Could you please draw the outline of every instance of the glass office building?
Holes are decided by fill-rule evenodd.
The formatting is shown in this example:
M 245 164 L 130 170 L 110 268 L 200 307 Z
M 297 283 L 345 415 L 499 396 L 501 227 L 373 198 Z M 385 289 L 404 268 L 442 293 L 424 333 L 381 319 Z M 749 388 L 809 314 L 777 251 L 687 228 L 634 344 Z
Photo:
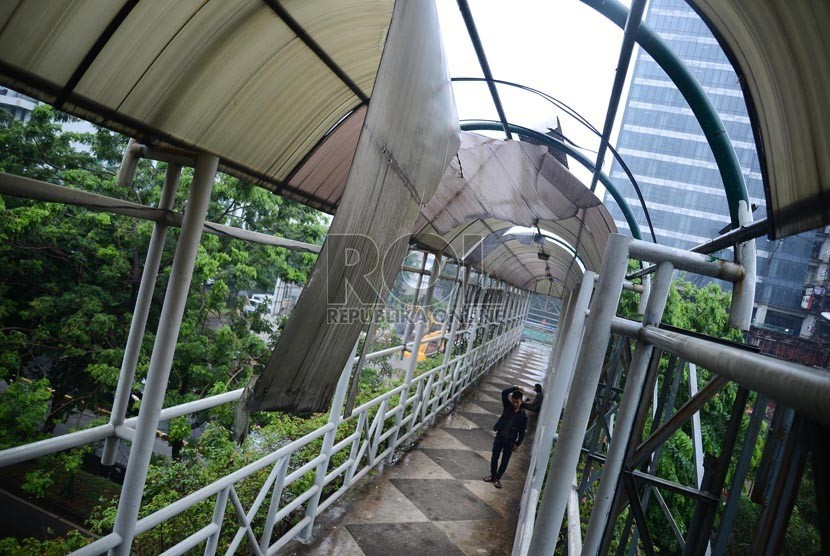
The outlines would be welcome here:
M 638 181 L 652 219 L 658 243 L 688 249 L 716 237 L 729 223 L 729 213 L 720 175 L 709 145 L 687 102 L 664 72 L 641 48 L 635 63 L 633 78 L 625 107 L 617 148 Z M 756 220 L 766 216 L 762 177 L 749 118 L 737 76 L 717 41 L 701 19 L 683 0 L 651 0 L 645 19 L 646 24 L 661 37 L 684 62 L 701 84 L 719 113 L 738 156 L 752 205 L 758 205 L 753 215 Z M 755 319 L 757 323 L 794 335 L 801 333 L 803 314 L 801 304 L 815 232 L 778 241 L 757 240 L 758 270 Z M 634 189 L 616 160 L 609 175 L 632 208 L 645 238 L 649 238 L 646 219 Z M 605 201 L 620 230 L 629 230 L 621 211 L 609 194 Z

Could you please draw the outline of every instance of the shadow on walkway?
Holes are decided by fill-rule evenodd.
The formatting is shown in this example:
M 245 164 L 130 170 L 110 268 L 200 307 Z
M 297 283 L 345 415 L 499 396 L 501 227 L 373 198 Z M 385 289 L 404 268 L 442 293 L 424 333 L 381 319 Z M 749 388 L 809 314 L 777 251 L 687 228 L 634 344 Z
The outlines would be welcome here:
M 494 434 L 492 428 L 501 412 L 500 391 L 512 385 L 519 385 L 527 392 L 532 392 L 534 383 L 543 383 L 549 352 L 544 346 L 523 342 L 506 360 L 491 371 L 462 401 L 452 413 L 439 419 L 398 462 L 360 484 L 331 507 L 318 519 L 314 529 L 314 541 L 308 546 L 293 542 L 278 553 L 295 556 L 328 555 L 349 556 L 412 556 L 501 555 L 510 553 L 519 511 L 519 504 L 529 462 L 536 417 L 531 411 L 528 434 L 521 446 L 513 455 L 499 490 L 481 479 L 489 474 L 489 461 Z

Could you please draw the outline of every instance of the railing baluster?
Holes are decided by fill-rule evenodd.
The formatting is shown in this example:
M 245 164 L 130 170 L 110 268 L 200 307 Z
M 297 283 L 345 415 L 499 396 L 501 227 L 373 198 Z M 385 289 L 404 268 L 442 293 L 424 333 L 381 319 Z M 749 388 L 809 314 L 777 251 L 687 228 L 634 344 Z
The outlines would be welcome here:
M 385 399 L 382 403 L 375 417 L 373 425 L 374 433 L 369 448 L 369 459 L 370 465 L 374 466 L 376 456 L 379 448 L 380 438 L 383 432 L 383 428 L 386 415 L 386 411 L 388 404 L 388 399 Z
M 272 493 L 272 497 L 268 510 L 262 536 L 260 540 L 260 547 L 263 552 L 267 552 L 272 532 L 276 522 L 275 516 L 281 502 L 281 498 L 290 457 L 286 456 L 275 464 L 275 468 L 277 472 Z
M 218 528 L 218 530 L 208 538 L 206 544 L 204 552 L 205 556 L 213 556 L 216 552 L 219 540 L 226 507 L 229 494 L 229 487 L 220 491 L 217 495 L 212 521 Z
M 350 451 L 350 458 L 352 462 L 344 477 L 344 485 L 351 486 L 354 475 L 359 467 L 361 456 L 359 456 L 362 436 L 367 419 L 368 412 L 364 410 L 359 415 L 355 431 L 356 433 Z
M 356 354 L 358 346 L 358 341 L 356 341 L 351 354 L 338 382 L 332 401 L 328 422 L 332 428 L 324 435 L 320 453 L 323 459 L 317 466 L 314 485 L 319 490 L 309 499 L 306 509 L 306 515 L 310 520 L 308 524 L 300 533 L 299 538 L 304 541 L 310 541 L 319 503 L 325 484 L 325 479 L 332 453 L 335 438 L 342 420 L 342 414 L 345 398 L 349 388 L 351 372 L 361 372 L 353 369 L 353 360 Z

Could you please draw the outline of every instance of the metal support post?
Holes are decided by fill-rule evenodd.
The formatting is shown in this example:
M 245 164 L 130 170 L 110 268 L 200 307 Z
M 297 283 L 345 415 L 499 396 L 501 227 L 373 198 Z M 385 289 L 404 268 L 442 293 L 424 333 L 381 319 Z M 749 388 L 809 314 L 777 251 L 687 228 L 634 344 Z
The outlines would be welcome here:
M 431 312 L 430 308 L 433 299 L 435 287 L 443 270 L 443 266 L 442 255 L 439 253 L 434 255 L 434 259 L 431 274 L 428 279 L 428 284 L 425 298 L 421 306 L 424 307 L 424 317 L 428 324 L 427 331 L 429 330 L 429 324 L 431 324 Z
M 412 353 L 408 362 L 404 379 L 404 385 L 399 396 L 399 400 L 398 404 L 400 409 L 395 418 L 395 428 L 389 442 L 390 452 L 387 457 L 386 462 L 391 465 L 394 461 L 394 451 L 402 421 L 405 415 L 407 408 L 409 395 L 409 391 L 417 364 L 418 353 L 426 327 L 426 323 L 422 322 L 418 322 L 415 326 L 415 334 Z
M 590 314 L 586 322 L 585 337 L 577 362 L 575 374 L 567 402 L 558 440 L 549 468 L 548 479 L 534 529 L 529 554 L 549 556 L 554 553 L 571 486 L 581 451 L 582 444 L 611 332 L 610 325 L 616 311 L 628 262 L 628 248 L 633 239 L 615 234 L 609 236 Z
M 417 308 L 423 277 L 426 270 L 426 266 L 428 259 L 428 253 L 422 252 L 423 256 L 419 273 L 417 279 L 412 308 L 409 312 L 409 317 L 406 322 L 402 338 L 403 340 L 404 350 L 401 351 L 400 359 L 403 360 L 405 356 L 407 343 L 412 330 L 414 320 L 417 313 Z
M 804 416 L 796 413 L 793 418 L 791 428 L 784 444 L 780 467 L 775 475 L 768 498 L 768 502 L 761 515 L 756 534 L 749 551 L 751 555 L 771 556 L 781 554 L 788 522 L 796 497 L 806 461 L 807 441 L 807 421 Z
M 692 438 L 696 475 L 696 486 L 700 488 L 703 480 L 704 466 L 703 445 L 700 418 L 700 411 L 696 411 L 692 416 L 691 420 Z M 697 366 L 693 363 L 688 363 L 689 387 L 689 393 L 690 399 L 695 397 L 698 391 L 697 372 Z
M 462 289 L 455 298 L 455 303 L 448 315 L 452 315 L 452 324 L 450 329 L 449 336 L 445 344 L 444 358 L 439 377 L 439 384 L 440 404 L 447 402 L 449 389 L 445 389 L 444 383 L 446 378 L 453 352 L 460 319 L 460 314 L 463 309 L 463 304 L 464 298 Z M 466 285 L 466 280 L 467 274 L 465 269 L 462 285 Z
M 117 556 L 128 556 L 135 536 L 135 528 L 151 456 L 160 413 L 163 402 L 185 306 L 203 226 L 218 164 L 218 158 L 210 155 L 199 155 L 189 195 L 181 233 L 176 250 L 151 358 L 143 397 L 121 494 L 113 532 L 121 537 L 122 541 L 112 552 Z
M 721 447 L 721 452 L 715 463 L 705 474 L 700 490 L 715 496 L 715 500 L 698 498 L 692 519 L 688 527 L 683 555 L 705 555 L 710 545 L 711 533 L 720 501 L 720 497 L 732 457 L 749 393 L 747 389 L 739 387 L 736 393 L 729 422 L 726 429 Z
M 467 340 L 466 353 L 463 360 L 463 365 L 467 374 L 472 374 L 475 363 L 473 359 L 473 353 L 475 341 L 478 333 L 479 323 L 479 311 L 475 310 L 473 319 L 468 328 L 468 336 Z M 461 392 L 461 388 L 458 383 L 460 376 L 456 371 L 453 381 L 451 394 L 456 403 L 460 398 Z M 479 289 L 479 292 L 484 291 Z
M 168 227 L 167 223 L 160 221 L 154 224 L 148 248 L 123 358 L 109 423 L 114 427 L 122 426 L 130 403 L 136 367 L 140 353 L 149 312 L 156 283 Z M 172 210 L 182 168 L 172 162 L 168 167 L 158 207 L 162 210 Z M 119 440 L 115 435 L 105 440 L 101 461 L 103 465 L 113 465 L 115 462 Z
M 545 391 L 550 396 L 553 375 L 559 367 L 559 363 L 568 333 L 570 331 L 576 299 L 576 292 L 571 290 L 563 300 L 559 320 L 555 334 L 549 362 L 548 373 L 546 377 Z
M 560 418 L 570 384 L 573 377 L 575 359 L 581 342 L 588 308 L 592 293 L 596 274 L 587 270 L 575 300 L 571 305 L 572 316 L 568 326 L 567 334 L 563 343 L 562 354 L 558 359 L 558 368 L 549 368 L 548 372 L 552 374 L 548 393 L 544 398 L 538 421 L 544 427 L 539 438 L 540 445 L 539 452 L 540 456 L 537 462 L 539 469 L 532 470 L 534 478 L 534 487 L 540 493 L 544 476 L 544 471 L 547 467 Z
M 309 522 L 297 537 L 301 542 L 308 542 L 312 539 L 313 527 L 317 514 L 317 510 L 324 486 L 329 463 L 332 455 L 332 450 L 339 426 L 342 421 L 342 411 L 346 395 L 348 391 L 355 358 L 359 341 L 356 341 L 354 346 L 338 381 L 332 401 L 328 423 L 332 428 L 324 435 L 321 450 L 322 461 L 317 465 L 315 479 L 316 491 L 308 501 L 305 511 L 305 516 L 309 518 Z
M 771 486 L 774 481 L 774 477 L 777 472 L 782 447 L 789 432 L 794 415 L 794 410 L 781 404 L 777 404 L 766 436 L 763 453 L 754 477 L 755 480 L 749 497 L 753 502 L 766 506 Z
M 636 414 L 643 392 L 643 386 L 653 347 L 638 340 L 625 384 L 625 388 L 618 413 L 616 433 L 612 438 L 598 491 L 594 498 L 594 503 L 584 541 L 584 548 L 587 553 L 594 554 L 599 550 L 617 489 Z M 660 262 L 658 267 L 643 319 L 643 326 L 659 324 L 662 318 L 670 286 L 673 270 L 671 263 Z
M 456 317 L 454 308 L 459 305 L 459 297 L 463 296 L 464 290 L 459 284 L 459 280 L 462 276 L 461 274 L 462 268 L 460 264 L 456 264 L 456 274 L 453 283 L 452 293 L 450 297 L 450 301 L 447 306 L 447 310 L 441 330 L 441 334 L 439 340 L 439 350 L 441 346 L 440 342 L 447 342 L 445 340 L 448 329 L 451 325 L 451 321 L 455 323 Z M 462 278 L 465 283 L 466 281 Z
M 728 490 L 728 496 L 721 520 L 718 525 L 717 537 L 712 550 L 714 554 L 724 554 L 743 493 L 743 489 L 762 422 L 765 417 L 765 410 L 767 403 L 767 398 L 761 394 L 757 394 L 749 424 L 744 437 L 740 454 L 740 458 L 733 474 L 731 486 Z
M 275 282 L 272 304 L 271 308 L 269 312 L 272 316 L 278 315 L 281 305 L 283 289 L 283 284 L 282 280 L 278 277 Z
M 571 314 L 568 329 L 563 341 L 561 354 L 556 361 L 557 366 L 554 370 L 550 388 L 550 413 L 546 415 L 546 422 L 554 423 L 554 429 L 560 418 L 574 375 L 576 358 L 581 346 L 589 306 L 597 275 L 590 271 L 586 271 L 583 280 L 570 308 Z
M 529 523 L 527 513 L 535 515 L 539 496 L 550 454 L 551 447 L 546 443 L 549 435 L 551 444 L 555 435 L 556 424 L 549 418 L 551 403 L 553 377 L 560 375 L 558 363 L 561 347 L 565 343 L 565 339 L 574 329 L 571 322 L 576 302 L 576 292 L 570 292 L 564 300 L 555 340 L 555 345 L 550 354 L 544 386 L 546 395 L 540 409 L 535 437 L 531 451 L 531 462 L 523 490 L 518 521 L 519 524 Z M 525 554 L 530 540 L 527 535 L 530 531 L 521 525 L 514 538 L 513 554 Z M 571 503 L 569 498 L 569 512 Z
M 638 306 L 638 313 L 642 315 L 645 313 L 648 300 L 650 296 L 651 288 L 651 275 L 646 275 L 642 277 L 642 281 L 643 291 L 640 296 L 640 300 Z
M 756 248 L 754 239 L 750 239 L 745 242 L 735 245 L 735 263 L 740 265 L 744 268 L 745 276 L 734 284 L 728 322 L 729 326 L 743 330 L 749 330 L 750 326 L 755 295 L 756 277 Z M 741 227 L 752 225 L 752 213 L 747 201 L 741 199 L 738 203 L 738 213 L 739 223 Z
M 373 313 L 371 321 L 364 337 L 364 342 L 354 371 L 345 405 L 344 415 L 351 416 L 353 410 L 356 397 L 358 393 L 360 376 L 366 356 L 369 352 L 370 346 L 374 338 L 379 310 L 375 309 Z

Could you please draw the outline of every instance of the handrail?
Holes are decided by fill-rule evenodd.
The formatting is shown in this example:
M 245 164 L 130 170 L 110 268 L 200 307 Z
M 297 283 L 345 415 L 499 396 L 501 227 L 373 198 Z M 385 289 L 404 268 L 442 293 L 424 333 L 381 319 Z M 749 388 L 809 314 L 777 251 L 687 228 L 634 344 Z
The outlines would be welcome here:
M 252 523 L 271 491 L 278 492 L 338 454 L 346 453 L 345 460 L 323 475 L 323 479 L 284 503 L 281 496 L 273 496 L 266 521 L 268 525 L 255 549 L 255 553 L 272 554 L 312 525 L 315 518 L 371 470 L 382 465 L 395 452 L 411 442 L 412 437 L 431 424 L 440 412 L 454 405 L 465 390 L 516 347 L 521 338 L 522 319 L 512 317 L 491 323 L 472 323 L 468 328 L 455 330 L 455 337 L 468 337 L 467 349 L 428 371 L 378 396 L 356 408 L 349 417 L 331 420 L 314 431 L 283 446 L 139 520 L 136 524 L 136 534 L 144 533 L 205 500 L 216 497 L 216 513 L 232 500 L 238 521 L 227 526 L 239 528 L 231 546 L 237 546 L 247 537 L 251 543 L 255 537 Z M 115 429 L 108 424 L 0 452 L 0 462 L 15 462 L 30 459 L 31 447 L 36 446 L 39 455 L 79 446 L 115 435 Z M 241 389 L 164 409 L 161 413 L 161 421 L 234 402 L 241 396 Z M 341 427 L 353 430 L 342 440 L 290 472 L 287 468 L 291 457 L 303 448 Z M 209 546 L 214 546 L 224 524 L 216 520 L 199 525 L 164 554 L 182 554 L 207 538 Z M 272 469 L 247 512 L 239 500 L 233 485 L 268 468 Z M 272 542 L 271 533 L 277 523 L 312 499 L 320 501 L 304 519 Z M 72 553 L 76 555 L 99 554 L 117 546 L 122 542 L 119 534 L 111 533 Z M 370 354 L 373 359 L 401 351 L 403 345 Z M 480 345 L 474 346 L 478 330 L 486 332 Z M 131 431 L 135 418 L 126 420 L 122 429 Z M 490 336 L 490 325 L 497 325 L 496 331 L 503 327 L 501 334 Z M 390 416 L 400 416 L 389 426 Z M 411 395 L 400 396 L 408 387 Z

